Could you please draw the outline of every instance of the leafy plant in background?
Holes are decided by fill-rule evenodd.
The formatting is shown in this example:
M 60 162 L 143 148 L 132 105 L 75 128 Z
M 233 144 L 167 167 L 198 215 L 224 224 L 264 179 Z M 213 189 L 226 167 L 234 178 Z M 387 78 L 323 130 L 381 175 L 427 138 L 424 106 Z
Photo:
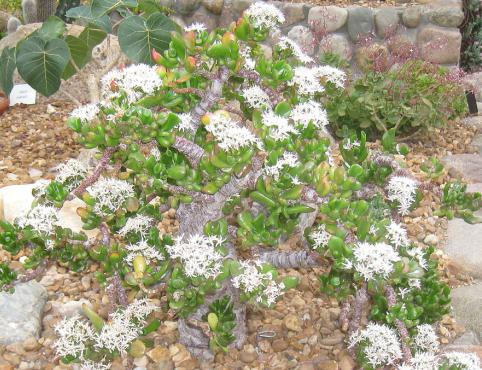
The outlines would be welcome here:
M 482 7 L 479 0 L 463 0 L 463 7 L 465 16 L 462 24 L 460 27 L 462 35 L 461 56 L 460 66 L 467 71 L 478 71 L 482 66 Z
M 14 12 L 20 10 L 21 10 L 21 0 L 0 0 L 0 10 L 3 10 L 9 12 Z
M 441 67 L 421 61 L 410 60 L 397 69 L 384 72 L 369 71 L 356 80 L 347 89 L 333 92 L 333 97 L 326 104 L 330 120 L 335 129 L 338 136 L 342 136 L 346 132 L 363 130 L 372 138 L 382 135 L 393 128 L 397 135 L 410 134 L 418 130 L 442 126 L 452 119 L 462 116 L 466 111 L 466 104 L 463 86 L 452 73 Z
M 415 208 L 423 195 L 421 184 L 390 155 L 369 151 L 364 132 L 350 134 L 339 143 L 340 158 L 335 158 L 336 145 L 327 130 L 327 113 L 321 103 L 344 88 L 345 72 L 330 66 L 316 64 L 290 38 L 281 38 L 268 59 L 260 44 L 285 18 L 275 6 L 257 1 L 230 27 L 208 32 L 202 24 L 190 25 L 182 32 L 171 33 L 167 44 L 152 36 L 149 26 L 157 30 L 159 16 L 126 18 L 124 27 L 131 31 L 129 42 L 136 43 L 136 26 L 143 29 L 134 54 L 143 61 L 153 61 L 158 65 L 135 64 L 112 71 L 102 78 L 102 101 L 75 109 L 68 121 L 83 146 L 100 150 L 96 168 L 87 168 L 74 159 L 62 164 L 54 180 L 37 183 L 31 210 L 11 223 L 1 223 L 0 241 L 6 251 L 14 255 L 24 251 L 23 266 L 36 276 L 55 260 L 74 271 L 87 271 L 93 262 L 100 266 L 95 276 L 108 295 L 112 308 L 108 323 L 84 305 L 84 317 L 62 322 L 58 328 L 57 354 L 67 362 L 80 362 L 87 367 L 93 363 L 107 367 L 112 357 L 128 353 L 141 357 L 150 343 L 140 340 L 147 330 L 155 330 L 159 322 L 147 320 L 154 306 L 147 298 L 166 292 L 168 309 L 178 317 L 180 340 L 197 358 L 212 359 L 215 351 L 233 347 L 242 348 L 247 336 L 246 306 L 273 307 L 286 290 L 296 287 L 297 277 L 280 275 L 279 269 L 330 266 L 329 271 L 320 277 L 324 291 L 344 301 L 340 323 L 364 369 L 394 365 L 415 366 L 420 353 L 436 358 L 437 337 L 428 323 L 436 322 L 449 309 L 448 287 L 438 279 L 431 249 L 421 250 L 409 240 L 401 218 Z M 65 202 L 76 197 L 85 204 L 77 209 L 85 230 L 97 230 L 97 237 L 89 239 L 83 230 L 75 231 L 60 226 L 58 212 Z M 157 226 L 169 209 L 175 207 L 180 229 L 162 234 Z M 283 251 L 276 247 L 291 236 L 299 241 L 297 250 Z M 360 328 L 364 303 L 370 304 L 372 322 L 365 328 Z M 427 348 L 418 348 L 417 335 L 423 331 L 430 334 Z M 93 4 L 89 12 L 106 13 Z M 3 280 L 12 280 L 5 269 Z M 133 297 L 144 299 L 142 307 Z M 385 145 L 393 147 L 389 136 Z
M 13 74 L 16 68 L 21 77 L 38 92 L 46 96 L 50 96 L 60 88 L 62 80 L 67 80 L 85 66 L 91 59 L 93 48 L 101 42 L 112 29 L 112 25 L 108 14 L 115 11 L 126 17 L 118 25 L 118 36 L 121 49 L 131 61 L 153 64 L 150 51 L 154 49 L 161 51 L 167 48 L 171 39 L 170 32 L 180 28 L 162 12 L 162 8 L 145 1 L 138 4 L 137 1 L 121 2 L 112 3 L 107 0 L 93 1 L 91 5 L 84 5 L 67 10 L 64 16 L 70 19 L 76 19 L 88 25 L 78 37 L 66 34 L 66 27 L 64 21 L 57 17 L 53 16 L 38 30 L 29 35 L 26 39 L 18 43 L 16 47 L 4 48 L 0 58 L 0 89 L 9 94 L 13 85 Z M 64 15 L 61 11 L 60 16 Z
M 452 182 L 444 185 L 442 193 L 442 203 L 440 209 L 437 213 L 439 216 L 446 217 L 449 219 L 453 219 L 455 217 L 463 218 L 467 223 L 480 223 L 482 220 L 474 215 L 473 213 L 481 209 L 482 205 L 482 198 L 480 192 L 466 193 L 467 185 L 459 182 Z

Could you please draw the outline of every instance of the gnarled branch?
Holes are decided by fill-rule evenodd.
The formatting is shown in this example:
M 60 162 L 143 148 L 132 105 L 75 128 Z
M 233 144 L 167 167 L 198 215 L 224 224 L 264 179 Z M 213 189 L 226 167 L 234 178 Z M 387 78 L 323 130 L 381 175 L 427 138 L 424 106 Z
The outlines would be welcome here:
M 410 349 L 407 343 L 408 343 L 410 338 L 408 331 L 404 322 L 399 319 L 395 319 L 394 322 L 401 339 L 402 351 L 403 355 L 403 359 L 407 364 L 411 360 L 412 356 Z M 385 289 L 385 295 L 387 299 L 388 307 L 390 308 L 396 305 L 396 295 L 394 290 L 392 286 L 386 284 Z
M 181 153 L 185 155 L 189 162 L 190 162 L 191 166 L 195 168 L 198 167 L 199 163 L 205 152 L 201 147 L 189 140 L 179 136 L 176 136 L 175 141 L 172 147 L 177 150 Z
M 277 268 L 302 268 L 317 267 L 321 266 L 321 256 L 317 253 L 304 250 L 298 251 L 278 251 L 260 251 L 260 261 L 268 263 L 272 265 Z

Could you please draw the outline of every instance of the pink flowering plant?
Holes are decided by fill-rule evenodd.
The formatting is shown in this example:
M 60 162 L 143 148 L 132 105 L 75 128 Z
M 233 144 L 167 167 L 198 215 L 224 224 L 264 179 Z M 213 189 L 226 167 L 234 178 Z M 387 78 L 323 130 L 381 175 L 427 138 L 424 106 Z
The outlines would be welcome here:
M 348 137 L 335 146 L 324 105 L 333 90 L 344 90 L 345 74 L 340 69 L 317 64 L 291 40 L 282 38 L 268 59 L 259 43 L 285 19 L 282 13 L 272 5 L 259 2 L 248 8 L 243 17 L 226 29 L 207 30 L 199 23 L 173 34 L 166 51 L 151 50 L 154 65 L 134 64 L 110 72 L 102 78 L 101 101 L 74 109 L 68 122 L 86 148 L 98 149 L 98 163 L 91 169 L 73 160 L 59 166 L 55 180 L 39 183 L 34 192 L 36 199 L 30 211 L 11 224 L 1 221 L 0 242 L 5 250 L 15 255 L 22 249 L 27 256 L 22 264 L 33 271 L 19 277 L 22 282 L 35 277 L 54 261 L 81 273 L 94 263 L 101 265 L 96 275 L 109 298 L 110 315 L 107 321 L 85 305 L 84 316 L 66 319 L 57 326 L 57 354 L 67 361 L 81 362 L 85 368 L 107 368 L 115 355 L 141 355 L 149 343 L 142 337 L 160 325 L 151 313 L 163 309 L 178 317 L 180 340 L 197 358 L 212 359 L 214 351 L 243 346 L 247 338 L 246 306 L 273 307 L 286 291 L 298 285 L 296 277 L 281 277 L 280 269 L 330 266 L 328 273 L 320 277 L 324 291 L 344 301 L 339 325 L 348 333 L 349 345 L 363 369 L 372 369 L 392 365 L 416 369 L 421 352 L 438 357 L 437 337 L 430 334 L 431 344 L 420 345 L 417 336 L 449 310 L 449 288 L 439 280 L 431 248 L 423 250 L 411 244 L 401 218 L 416 207 L 426 185 L 417 180 L 393 156 L 368 150 L 365 135 Z M 65 202 L 76 198 L 84 202 L 77 210 L 85 230 L 97 230 L 97 236 L 90 239 L 84 231 L 75 232 L 60 225 L 59 211 Z M 170 208 L 175 208 L 179 229 L 168 234 L 160 231 L 159 224 Z M 5 265 L 0 271 L 4 288 L 11 288 L 16 277 Z M 361 329 L 362 306 L 370 302 L 370 325 Z M 277 245 L 297 236 L 297 250 L 279 250 Z M 455 354 L 437 361 L 465 369 Z M 167 304 L 154 306 L 153 296 Z

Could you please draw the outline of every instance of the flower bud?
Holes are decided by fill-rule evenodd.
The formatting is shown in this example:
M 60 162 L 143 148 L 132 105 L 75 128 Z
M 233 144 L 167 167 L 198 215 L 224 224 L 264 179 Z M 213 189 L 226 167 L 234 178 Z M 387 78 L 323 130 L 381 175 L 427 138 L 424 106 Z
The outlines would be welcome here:
M 134 272 L 134 276 L 138 279 L 142 278 L 147 267 L 146 261 L 144 257 L 142 255 L 138 255 L 134 258 L 133 262 Z
M 151 56 L 153 61 L 157 64 L 161 63 L 160 62 L 161 56 L 161 54 L 154 49 L 152 49 L 151 52 Z

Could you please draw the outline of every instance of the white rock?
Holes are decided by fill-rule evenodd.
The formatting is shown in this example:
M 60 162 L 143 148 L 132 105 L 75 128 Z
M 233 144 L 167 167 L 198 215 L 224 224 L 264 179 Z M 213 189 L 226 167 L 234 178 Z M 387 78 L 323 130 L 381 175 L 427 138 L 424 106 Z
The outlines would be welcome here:
M 68 318 L 78 314 L 80 315 L 82 312 L 82 305 L 85 304 L 92 308 L 92 304 L 88 300 L 84 299 L 81 299 L 77 301 L 71 301 L 63 303 L 56 301 L 52 301 L 52 309 L 62 317 Z
M 5 220 L 11 223 L 16 218 L 23 215 L 30 210 L 34 198 L 32 195 L 32 190 L 35 184 L 26 184 L 22 185 L 13 185 L 4 187 L 0 189 L 0 217 Z M 97 229 L 91 230 L 82 230 L 82 221 L 76 212 L 77 208 L 85 205 L 85 203 L 76 197 L 74 200 L 65 202 L 59 213 L 59 225 L 63 227 L 72 229 L 72 231 L 77 232 L 83 231 L 89 237 L 95 237 L 98 231 Z

